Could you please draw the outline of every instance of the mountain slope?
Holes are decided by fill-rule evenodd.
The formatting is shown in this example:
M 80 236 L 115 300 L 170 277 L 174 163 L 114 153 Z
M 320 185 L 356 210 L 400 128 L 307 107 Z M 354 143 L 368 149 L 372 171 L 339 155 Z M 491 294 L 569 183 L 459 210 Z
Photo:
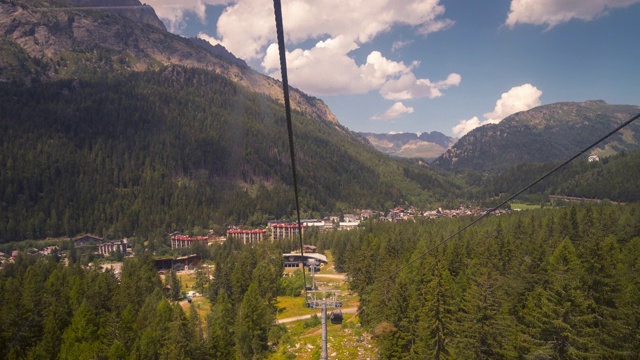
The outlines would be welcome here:
M 436 131 L 429 133 L 426 132 L 419 135 L 412 133 L 378 134 L 374 133 L 357 133 L 361 136 L 365 138 L 378 150 L 390 155 L 395 156 L 409 158 L 419 158 L 427 160 L 435 159 L 443 153 L 454 144 L 457 139 L 449 137 Z
M 639 106 L 625 105 L 610 105 L 602 101 L 587 101 L 581 103 L 565 102 L 541 106 L 530 110 L 511 115 L 498 124 L 486 125 L 475 129 L 458 141 L 454 146 L 433 162 L 434 166 L 449 170 L 471 169 L 485 171 L 497 171 L 524 163 L 543 163 L 564 160 L 595 141 L 640 111 Z M 631 150 L 640 148 L 640 123 L 636 122 L 592 150 L 590 154 L 604 156 L 610 155 L 623 150 Z
M 167 32 L 151 7 L 144 6 L 137 0 L 71 0 L 31 1 L 13 0 L 0 2 L 0 58 L 10 60 L 0 60 L 0 81 L 45 81 L 58 79 L 91 77 L 97 72 L 119 72 L 153 70 L 171 64 L 208 69 L 283 103 L 282 84 L 245 66 L 241 60 L 225 56 L 217 49 Z M 292 89 L 291 96 L 292 108 L 316 119 L 337 123 L 335 116 L 321 100 Z M 129 6 L 125 9 L 83 10 L 80 6 L 97 5 L 104 6 Z M 23 58 L 13 60 L 11 54 L 18 52 L 32 57 L 27 61 Z
M 171 231 L 228 224 L 263 224 L 268 218 L 292 216 L 294 206 L 287 136 L 280 105 L 268 97 L 251 91 L 223 77 L 204 70 L 172 66 L 156 71 L 101 75 L 92 80 L 61 80 L 35 85 L 0 84 L 0 241 L 4 241 L 92 232 L 107 236 L 160 236 Z M 354 208 L 385 208 L 400 203 L 423 203 L 441 200 L 456 193 L 457 189 L 424 167 L 390 158 L 372 149 L 329 122 L 318 121 L 294 112 L 294 130 L 302 209 L 308 217 L 335 211 L 349 211 Z

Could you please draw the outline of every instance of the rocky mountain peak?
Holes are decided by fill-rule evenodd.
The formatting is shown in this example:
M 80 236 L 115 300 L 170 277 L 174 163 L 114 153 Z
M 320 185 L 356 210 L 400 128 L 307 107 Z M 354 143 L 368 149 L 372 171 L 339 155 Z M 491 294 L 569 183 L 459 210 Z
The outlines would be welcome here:
M 200 40 L 191 40 L 168 32 L 151 7 L 143 5 L 137 0 L 106 0 L 34 1 L 16 0 L 0 4 L 0 81 L 42 81 L 89 76 L 97 72 L 110 73 L 153 70 L 168 65 L 176 65 L 207 69 L 230 79 L 252 90 L 266 95 L 282 103 L 283 99 L 281 82 L 259 73 L 221 47 L 208 46 Z M 312 118 L 338 124 L 337 119 L 325 103 L 296 89 L 291 89 L 292 108 Z M 102 9 L 94 9 L 98 4 Z

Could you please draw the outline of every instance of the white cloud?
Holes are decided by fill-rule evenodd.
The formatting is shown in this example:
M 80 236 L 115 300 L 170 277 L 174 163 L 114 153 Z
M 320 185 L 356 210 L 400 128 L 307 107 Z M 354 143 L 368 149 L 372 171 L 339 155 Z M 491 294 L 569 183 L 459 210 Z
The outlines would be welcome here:
M 385 99 L 398 100 L 403 100 L 427 97 L 431 99 L 442 96 L 441 90 L 460 85 L 461 77 L 458 73 L 452 73 L 444 80 L 436 82 L 432 82 L 428 79 L 417 79 L 413 73 L 406 73 L 399 78 L 387 81 L 380 89 L 380 93 Z
M 383 92 L 391 99 L 406 99 L 418 97 L 437 97 L 442 95 L 441 91 L 455 84 L 456 73 L 446 80 L 433 83 L 428 79 L 416 79 L 412 72 L 418 66 L 418 62 L 405 63 L 388 59 L 380 51 L 372 50 L 364 63 L 358 63 L 350 53 L 397 25 L 412 27 L 417 34 L 425 35 L 451 27 L 455 22 L 444 17 L 445 8 L 436 0 L 368 0 L 365 5 L 357 1 L 329 0 L 319 2 L 314 0 L 290 0 L 282 3 L 283 22 L 287 46 L 287 66 L 290 84 L 312 95 L 352 94 L 380 90 L 388 81 L 396 81 Z M 220 44 L 235 55 L 248 61 L 260 60 L 264 70 L 270 75 L 276 77 L 280 76 L 273 7 L 272 2 L 261 0 L 184 0 L 178 8 L 169 7 L 157 13 L 163 18 L 178 27 L 187 12 L 193 12 L 204 22 L 204 5 L 222 4 L 226 6 L 217 22 L 216 32 L 213 36 L 202 33 L 198 36 L 215 44 Z M 151 5 L 162 5 L 170 0 L 151 0 Z M 400 81 L 401 77 L 410 74 L 415 81 Z M 317 41 L 316 45 L 309 48 L 309 40 Z M 403 45 L 398 42 L 393 49 Z
M 455 126 L 452 129 L 453 134 L 457 137 L 461 137 L 465 135 L 472 130 L 480 126 L 481 126 L 481 122 L 478 117 L 474 116 L 473 118 L 466 120 L 462 120 Z
M 414 112 L 414 108 L 405 106 L 402 102 L 396 102 L 388 109 L 383 113 L 372 117 L 371 119 L 376 120 L 389 120 L 400 117 L 405 114 L 409 114 Z
M 367 93 L 382 86 L 390 79 L 409 73 L 416 64 L 407 65 L 387 59 L 379 51 L 374 51 L 369 54 L 364 64 L 358 65 L 353 58 L 345 55 L 349 52 L 358 48 L 357 44 L 343 36 L 338 37 L 319 42 L 312 48 L 308 50 L 297 49 L 287 53 L 287 67 L 289 79 L 291 84 L 302 89 L 306 92 L 316 95 Z M 268 48 L 262 64 L 263 68 L 273 77 L 280 78 L 278 46 L 272 43 Z
M 391 50 L 392 52 L 396 52 L 401 49 L 408 45 L 409 45 L 414 42 L 412 40 L 408 40 L 406 41 L 394 41 L 392 45 Z
M 505 24 L 512 28 L 519 23 L 523 24 L 546 25 L 549 30 L 557 25 L 567 22 L 573 19 L 577 19 L 585 21 L 589 21 L 605 14 L 609 9 L 626 7 L 635 3 L 640 2 L 640 0 L 538 0 L 534 1 L 528 0 L 512 0 L 509 14 Z
M 185 19 L 188 13 L 195 14 L 202 23 L 206 22 L 206 5 L 228 5 L 232 0 L 181 0 L 179 3 L 174 0 L 146 0 L 142 2 L 153 7 L 157 15 L 168 23 L 168 27 L 171 32 L 180 32 L 185 26 Z
M 417 33 L 424 35 L 449 28 L 455 22 L 442 17 L 446 8 L 439 4 L 439 0 L 369 0 L 365 6 L 360 2 L 337 0 L 328 0 L 320 2 L 313 0 L 291 0 L 283 3 L 282 13 L 286 39 L 289 44 L 299 44 L 309 39 L 332 38 L 343 36 L 359 44 L 368 42 L 380 34 L 389 31 L 394 25 L 405 25 L 414 27 Z M 196 4 L 220 4 L 229 3 L 218 20 L 216 38 L 219 38 L 224 46 L 237 56 L 247 60 L 262 58 L 262 50 L 275 40 L 274 10 L 272 2 L 261 0 L 189 0 L 183 8 L 174 8 L 173 13 L 163 11 L 163 18 L 170 19 L 181 16 L 188 10 L 195 13 L 197 8 Z M 151 4 L 165 2 L 169 0 L 152 0 Z
M 502 94 L 500 99 L 496 101 L 496 106 L 492 112 L 484 114 L 485 119 L 494 123 L 497 123 L 506 117 L 514 113 L 527 110 L 540 105 L 540 98 L 543 92 L 530 84 L 525 84 L 523 85 L 511 88 L 508 92 Z
M 452 132 L 458 137 L 461 137 L 477 127 L 488 124 L 494 124 L 498 123 L 511 114 L 522 111 L 528 110 L 541 104 L 540 99 L 543 92 L 530 84 L 523 85 L 511 88 L 508 92 L 502 94 L 500 99 L 496 101 L 495 107 L 493 111 L 483 115 L 484 119 L 482 122 L 477 116 L 467 120 L 461 120 L 457 125 L 452 128 Z
M 200 32 L 197 37 L 206 41 L 215 46 L 215 45 L 220 44 L 220 41 L 204 33 Z

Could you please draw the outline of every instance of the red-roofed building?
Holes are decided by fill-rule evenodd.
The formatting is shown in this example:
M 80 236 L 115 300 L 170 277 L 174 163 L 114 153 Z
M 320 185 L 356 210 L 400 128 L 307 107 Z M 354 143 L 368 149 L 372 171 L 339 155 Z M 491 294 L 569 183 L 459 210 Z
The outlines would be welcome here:
M 182 235 L 171 236 L 171 245 L 172 249 L 187 248 L 197 244 L 201 244 L 208 245 L 208 237 L 204 236 L 192 237 Z
M 264 236 L 267 231 L 262 229 L 250 230 L 231 229 L 227 231 L 227 239 L 236 239 L 240 241 L 244 244 L 250 244 L 264 241 Z

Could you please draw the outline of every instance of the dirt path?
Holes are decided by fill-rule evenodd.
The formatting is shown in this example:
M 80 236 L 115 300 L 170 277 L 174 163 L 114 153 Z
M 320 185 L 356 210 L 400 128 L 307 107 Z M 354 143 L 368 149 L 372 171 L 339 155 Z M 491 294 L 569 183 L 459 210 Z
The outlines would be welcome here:
M 298 316 L 280 319 L 278 319 L 274 322 L 277 324 L 281 324 L 286 323 L 308 319 L 315 315 L 320 316 L 320 312 L 317 313 Z M 356 307 L 352 307 L 354 308 L 345 308 L 341 309 L 343 313 L 356 313 L 358 308 Z

